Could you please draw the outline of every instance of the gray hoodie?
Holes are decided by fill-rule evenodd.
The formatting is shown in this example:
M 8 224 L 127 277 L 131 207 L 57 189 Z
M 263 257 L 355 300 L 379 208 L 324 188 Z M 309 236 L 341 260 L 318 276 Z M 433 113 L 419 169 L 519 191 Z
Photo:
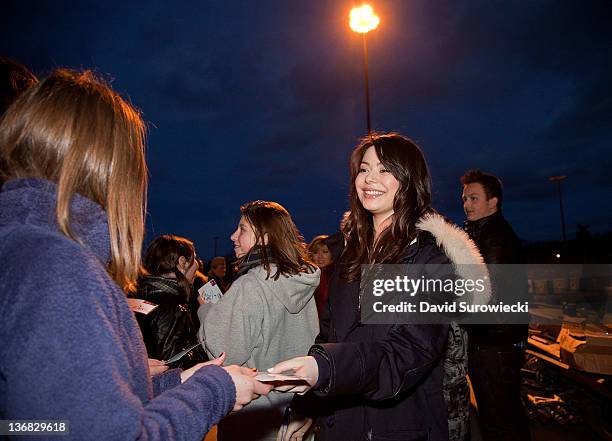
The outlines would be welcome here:
M 281 361 L 306 354 L 319 331 L 317 311 L 313 294 L 319 283 L 320 270 L 288 277 L 281 275 L 278 280 L 266 279 L 267 272 L 259 265 L 237 279 L 219 302 L 200 306 L 198 313 L 201 323 L 199 334 L 209 355 L 216 357 L 226 351 L 226 365 L 234 364 L 243 365 L 263 371 Z M 261 397 L 236 414 L 226 419 L 219 429 L 219 439 L 262 440 L 275 439 L 286 404 L 291 401 L 293 394 L 272 392 L 267 396 Z M 271 275 L 277 271 L 272 265 Z M 236 434 L 232 435 L 233 429 L 237 429 Z

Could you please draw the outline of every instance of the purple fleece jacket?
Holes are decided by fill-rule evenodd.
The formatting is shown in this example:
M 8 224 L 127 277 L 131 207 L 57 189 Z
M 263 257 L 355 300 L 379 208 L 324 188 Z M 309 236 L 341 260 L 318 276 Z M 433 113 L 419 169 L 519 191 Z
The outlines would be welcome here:
M 181 385 L 178 370 L 159 377 L 154 392 L 148 370 L 146 352 L 140 331 L 123 293 L 107 274 L 105 267 L 111 253 L 106 213 L 96 203 L 76 194 L 71 205 L 71 225 L 81 244 L 59 233 L 55 219 L 56 186 L 46 181 L 31 179 L 7 181 L 0 194 L 0 419 L 27 420 L 68 420 L 70 435 L 61 439 L 90 440 L 201 440 L 206 432 L 233 408 L 236 391 L 230 376 L 221 368 L 214 366 L 202 368 L 185 383 Z

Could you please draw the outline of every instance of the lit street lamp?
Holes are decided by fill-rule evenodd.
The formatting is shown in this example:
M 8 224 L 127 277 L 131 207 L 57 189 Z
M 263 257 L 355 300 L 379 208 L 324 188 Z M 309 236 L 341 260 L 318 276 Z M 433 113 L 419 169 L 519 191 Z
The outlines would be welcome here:
M 369 96 L 368 73 L 367 39 L 367 33 L 372 30 L 376 29 L 380 21 L 379 17 L 375 15 L 371 6 L 365 4 L 361 6 L 353 8 L 350 13 L 350 19 L 349 23 L 352 30 L 363 35 L 363 40 L 364 65 L 365 85 L 366 109 L 367 126 L 368 134 L 371 134 L 370 101 Z
M 563 202 L 561 183 L 568 177 L 564 175 L 559 176 L 555 176 L 549 177 L 549 182 L 556 182 L 558 190 L 560 207 L 561 231 L 562 229 L 562 240 L 565 241 L 566 239 L 566 233 L 565 222 Z

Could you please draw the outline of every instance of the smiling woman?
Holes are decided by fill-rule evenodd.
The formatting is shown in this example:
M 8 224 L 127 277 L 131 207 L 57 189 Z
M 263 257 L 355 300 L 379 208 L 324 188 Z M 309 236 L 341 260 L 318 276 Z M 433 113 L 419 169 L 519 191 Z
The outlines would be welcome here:
M 242 258 L 251 250 L 256 243 L 256 238 L 255 233 L 251 224 L 243 215 L 241 217 L 237 228 L 230 238 L 234 245 L 235 254 L 237 258 Z
M 394 213 L 394 200 L 396 193 L 400 186 L 400 183 L 386 167 L 381 163 L 374 146 L 370 146 L 364 153 L 354 185 L 361 203 L 364 208 L 373 215 L 374 227 L 376 238 L 382 230 L 382 226 L 386 220 L 390 220 L 390 216 Z
M 456 324 L 422 325 L 370 324 L 361 317 L 360 283 L 362 264 L 391 264 L 414 265 L 416 269 L 432 263 L 437 269 L 427 273 L 434 280 L 448 263 L 482 264 L 482 258 L 465 233 L 449 224 L 431 206 L 430 178 L 423 153 L 413 141 L 397 133 L 367 136 L 354 150 L 351 159 L 352 186 L 350 195 L 351 211 L 343 230 L 346 245 L 336 258 L 336 267 L 330 283 L 329 301 L 321 318 L 321 332 L 308 355 L 281 363 L 273 368 L 274 373 L 292 369 L 301 377 L 308 379 L 308 386 L 299 386 L 293 391 L 306 392 L 312 388 L 315 393 L 304 400 L 296 400 L 296 407 L 305 415 L 317 417 L 320 429 L 317 440 L 449 440 L 464 440 L 467 430 L 468 389 L 465 374 L 467 367 L 464 334 Z M 281 441 L 288 441 L 294 435 L 305 431 L 313 423 L 310 418 L 297 417 Z

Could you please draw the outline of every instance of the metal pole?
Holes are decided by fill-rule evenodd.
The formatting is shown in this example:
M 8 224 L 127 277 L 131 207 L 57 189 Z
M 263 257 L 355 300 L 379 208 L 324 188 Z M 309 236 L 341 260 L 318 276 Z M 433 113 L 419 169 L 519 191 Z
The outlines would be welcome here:
M 562 238 L 563 241 L 566 241 L 566 229 L 565 224 L 564 209 L 563 202 L 562 189 L 561 184 L 562 180 L 558 180 L 557 182 L 558 186 L 559 199 L 560 205 L 560 216 L 561 220 Z
M 366 109 L 366 113 L 367 123 L 368 136 L 371 132 L 371 128 L 370 105 L 369 89 L 368 72 L 368 64 L 367 41 L 367 33 L 363 33 L 363 42 L 364 64 L 365 86 Z
M 556 182 L 558 191 L 560 208 L 561 231 L 562 235 L 562 241 L 566 241 L 566 232 L 563 199 L 561 183 L 568 177 L 564 175 L 558 176 L 552 176 L 548 178 L 550 182 Z

